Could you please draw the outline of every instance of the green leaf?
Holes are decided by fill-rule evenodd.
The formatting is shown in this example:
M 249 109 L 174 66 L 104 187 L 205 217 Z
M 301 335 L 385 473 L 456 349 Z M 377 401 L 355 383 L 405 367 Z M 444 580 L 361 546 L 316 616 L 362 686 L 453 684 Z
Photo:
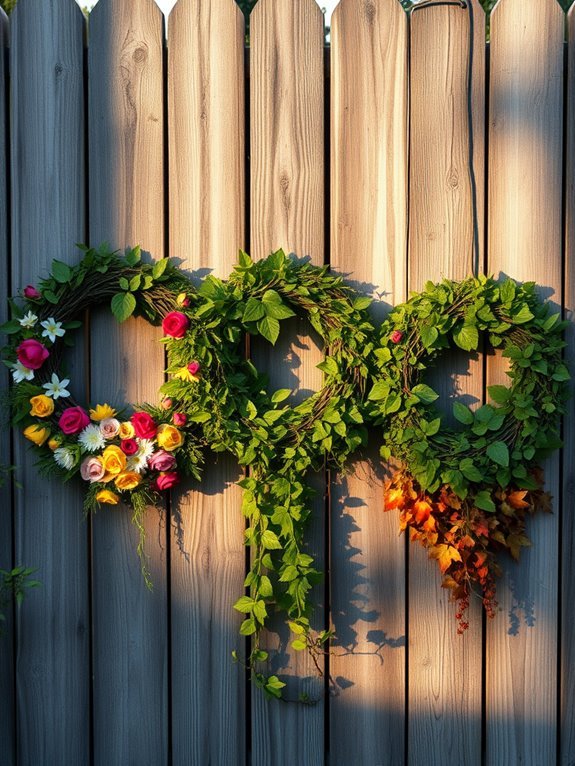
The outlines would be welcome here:
M 506 279 L 500 286 L 500 299 L 502 303 L 510 305 L 515 296 L 516 292 L 516 285 L 514 281 L 510 279 Z
M 489 490 L 482 490 L 475 495 L 474 502 L 477 507 L 488 512 L 495 512 L 496 508 L 495 504 L 491 497 Z
M 257 321 L 266 316 L 264 307 L 260 301 L 253 297 L 250 297 L 247 302 L 244 311 L 242 319 L 243 323 Z
M 489 458 L 495 463 L 503 467 L 507 467 L 509 464 L 509 451 L 505 442 L 501 441 L 497 441 L 487 446 L 486 452 Z
M 289 627 L 292 632 L 297 635 L 303 635 L 305 632 L 305 627 L 295 622 L 289 620 L 288 625 Z
M 438 330 L 433 326 L 429 326 L 425 325 L 421 327 L 421 339 L 423 344 L 426 349 L 430 348 L 437 339 L 439 335 Z
M 254 604 L 253 613 L 260 624 L 264 625 L 263 624 L 267 616 L 267 612 L 265 603 L 263 600 L 259 600 Z
M 459 468 L 464 477 L 469 481 L 475 482 L 479 482 L 483 480 L 483 476 L 482 474 L 475 465 L 473 460 L 470 458 L 465 458 L 460 461 Z
M 333 376 L 337 376 L 339 373 L 339 369 L 336 360 L 332 357 L 326 357 L 322 362 L 316 365 L 318 369 L 324 372 L 328 375 Z
M 0 332 L 8 335 L 12 334 L 16 334 L 22 330 L 21 326 L 17 320 L 10 320 L 0 325 Z
M 281 549 L 282 546 L 277 536 L 272 530 L 267 530 L 263 532 L 261 540 L 263 548 L 268 550 L 277 549 Z
M 556 369 L 552 376 L 552 380 L 559 382 L 570 380 L 570 374 L 566 366 L 562 364 L 559 364 Z
M 266 316 L 258 322 L 257 327 L 261 335 L 274 345 L 278 337 L 279 337 L 280 327 L 279 321 L 272 317 Z
M 380 381 L 375 383 L 368 396 L 368 399 L 374 401 L 379 401 L 385 399 L 389 395 L 390 389 L 389 385 L 387 383 Z
M 142 275 L 138 274 L 133 277 L 132 278 L 129 283 L 129 290 L 133 292 L 139 289 L 141 282 L 141 276 Z
M 355 298 L 352 305 L 355 310 L 360 311 L 365 309 L 369 307 L 372 303 L 372 299 L 366 296 L 360 296 Z
M 254 599 L 250 597 L 246 596 L 242 596 L 236 601 L 234 605 L 234 609 L 243 613 L 249 613 L 252 611 L 254 604 Z
M 292 641 L 291 645 L 294 650 L 299 651 L 305 650 L 307 648 L 307 644 L 305 640 L 303 639 L 296 639 Z
M 560 320 L 560 314 L 556 313 L 549 316 L 542 325 L 542 329 L 547 332 L 553 328 L 556 323 Z
M 280 295 L 275 290 L 269 289 L 264 294 L 262 298 L 262 302 L 266 315 L 279 320 L 295 316 L 295 312 L 288 306 L 283 303 Z
M 520 310 L 512 315 L 513 322 L 516 324 L 522 324 L 527 322 L 534 318 L 533 314 L 526 303 L 521 306 Z
M 119 322 L 123 322 L 132 315 L 136 307 L 136 299 L 130 292 L 123 292 L 122 293 L 118 293 L 113 296 L 111 302 L 111 306 L 112 312 L 118 321 Z
M 453 413 L 455 418 L 460 422 L 466 425 L 471 425 L 474 420 L 474 416 L 472 411 L 466 406 L 459 402 L 454 402 L 453 407 Z
M 122 276 L 122 277 L 119 278 L 118 282 L 120 289 L 127 291 L 130 289 L 130 284 L 127 278 L 126 278 Z
M 474 325 L 464 323 L 460 329 L 453 334 L 453 339 L 457 346 L 458 346 L 464 350 L 469 351 L 476 350 L 478 346 L 479 340 L 478 328 Z
M 58 297 L 53 291 L 49 290 L 46 290 L 42 292 L 43 297 L 49 302 L 55 305 L 59 303 L 59 299 Z
M 242 269 L 248 269 L 252 266 L 253 262 L 248 254 L 241 250 L 240 249 L 238 257 L 239 265 Z
M 436 400 L 439 396 L 432 388 L 425 384 L 418 384 L 411 389 L 411 393 L 417 397 L 422 404 L 430 404 Z
M 240 630 L 240 634 L 248 636 L 256 632 L 257 629 L 255 621 L 253 618 L 248 618 L 241 623 Z
M 511 391 L 508 387 L 501 385 L 492 385 L 487 387 L 487 391 L 489 396 L 494 402 L 498 404 L 503 405 L 507 403 L 511 395 Z
M 52 263 L 52 275 L 57 282 L 62 284 L 66 283 L 70 280 L 71 276 L 71 270 L 69 266 L 65 263 L 55 259 Z
M 271 402 L 275 404 L 283 401 L 288 398 L 291 394 L 291 389 L 278 389 L 272 394 L 271 398 Z
M 271 581 L 268 576 L 262 574 L 258 590 L 260 595 L 264 598 L 270 598 L 273 594 L 273 587 Z
M 127 252 L 125 256 L 125 260 L 128 265 L 133 267 L 140 261 L 141 257 L 141 249 L 139 245 L 132 249 Z
M 169 258 L 162 258 L 153 265 L 152 271 L 152 275 L 155 280 L 159 279 L 164 273 L 167 267 L 169 262 Z

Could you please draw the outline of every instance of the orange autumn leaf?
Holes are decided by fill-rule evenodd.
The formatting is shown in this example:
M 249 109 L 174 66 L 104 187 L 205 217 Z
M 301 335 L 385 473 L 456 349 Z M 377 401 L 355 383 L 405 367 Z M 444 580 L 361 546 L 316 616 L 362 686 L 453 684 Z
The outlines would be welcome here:
M 398 489 L 391 489 L 385 494 L 384 503 L 384 510 L 386 511 L 403 508 L 405 502 L 405 498 L 402 490 Z
M 531 505 L 529 502 L 525 500 L 525 496 L 528 494 L 526 489 L 521 491 L 517 490 L 507 495 L 506 502 L 513 508 L 517 510 L 527 508 Z
M 432 509 L 430 504 L 423 500 L 419 500 L 414 503 L 415 519 L 418 524 L 421 524 L 426 521 L 429 517 Z
M 461 556 L 458 550 L 452 546 L 444 544 L 440 544 L 431 548 L 429 553 L 430 557 L 437 560 L 442 574 L 444 574 L 454 561 L 461 561 Z

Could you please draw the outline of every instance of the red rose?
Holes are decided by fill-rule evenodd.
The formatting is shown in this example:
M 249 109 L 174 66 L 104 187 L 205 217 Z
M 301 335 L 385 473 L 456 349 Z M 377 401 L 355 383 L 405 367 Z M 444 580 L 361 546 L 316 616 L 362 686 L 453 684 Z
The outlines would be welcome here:
M 391 341 L 396 344 L 400 342 L 403 338 L 403 334 L 400 330 L 396 330 L 391 333 L 390 338 Z
M 137 437 L 150 439 L 156 435 L 157 429 L 157 425 L 151 416 L 145 412 L 136 412 L 131 417 L 131 421 L 134 427 L 135 433 Z
M 23 293 L 24 297 L 28 299 L 33 299 L 35 300 L 41 298 L 41 295 L 37 289 L 32 285 L 28 285 L 24 288 Z
M 173 414 L 173 421 L 174 425 L 179 426 L 184 426 L 187 421 L 187 416 L 185 413 L 177 412 Z
M 180 479 L 179 474 L 174 471 L 169 472 L 164 472 L 160 473 L 156 479 L 152 484 L 152 489 L 158 491 L 164 491 L 169 489 L 179 483 Z
M 163 319 L 162 326 L 164 333 L 169 336 L 175 338 L 181 338 L 184 336 L 190 325 L 190 320 L 181 312 L 174 311 L 167 314 Z
M 120 441 L 120 447 L 125 454 L 129 456 L 135 454 L 138 450 L 139 446 L 135 439 L 128 438 Z
M 25 367 L 29 369 L 35 370 L 40 368 L 45 360 L 49 357 L 49 352 L 43 344 L 33 339 L 29 339 L 21 342 L 16 351 L 19 362 Z
M 77 434 L 90 424 L 90 418 L 83 408 L 77 406 L 65 409 L 59 419 L 59 426 L 63 433 L 67 435 Z
M 187 368 L 189 372 L 193 375 L 196 375 L 200 370 L 201 366 L 199 362 L 195 360 L 188 364 Z

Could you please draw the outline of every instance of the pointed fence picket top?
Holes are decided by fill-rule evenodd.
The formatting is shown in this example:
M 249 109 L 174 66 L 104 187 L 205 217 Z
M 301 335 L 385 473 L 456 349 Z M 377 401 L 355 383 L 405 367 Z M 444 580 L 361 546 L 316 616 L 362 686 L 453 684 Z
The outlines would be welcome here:
M 489 190 L 488 271 L 496 275 L 507 274 L 520 281 L 536 281 L 540 286 L 540 294 L 550 298 L 558 310 L 562 304 L 562 229 L 563 55 L 564 15 L 556 0 L 500 0 L 491 17 L 491 59 L 489 99 Z M 498 587 L 499 616 L 487 629 L 486 704 L 487 761 L 492 762 L 539 764 L 556 761 L 557 655 L 558 521 L 560 514 L 560 494 L 558 490 L 558 460 L 556 456 L 545 463 L 546 488 L 554 498 L 554 515 L 532 519 L 527 531 L 535 546 L 522 553 L 520 564 L 510 563 Z M 508 381 L 498 360 L 488 360 L 487 377 L 489 384 Z
M 483 195 L 484 166 L 470 166 L 472 146 L 483 144 L 484 116 L 481 99 L 485 77 L 484 58 L 475 56 L 473 36 L 475 25 L 484 31 L 484 12 L 477 2 L 472 6 L 434 5 L 413 11 L 411 20 L 410 143 L 410 186 L 409 289 L 422 290 L 427 280 L 437 281 L 439 277 L 461 280 L 473 274 L 478 262 L 473 232 L 483 228 L 483 220 L 477 220 L 476 200 Z M 482 647 L 480 604 L 473 604 L 468 617 L 472 626 L 464 636 L 457 636 L 453 605 L 446 590 L 440 588 L 441 578 L 435 565 L 420 546 L 409 546 L 408 663 L 419 671 L 408 675 L 408 757 L 416 763 L 424 761 L 431 748 L 438 761 L 453 760 L 471 765 L 481 763 Z M 444 352 L 434 378 L 430 373 L 428 382 L 440 393 L 445 422 L 452 423 L 449 413 L 454 399 L 464 395 L 463 402 L 478 405 L 483 401 L 482 361 L 462 352 Z M 470 125 L 470 98 L 477 120 Z
M 331 19 L 331 263 L 353 286 L 391 305 L 406 298 L 407 182 L 407 17 L 397 0 L 373 0 L 364 3 L 341 0 Z M 330 753 L 335 764 L 362 763 L 403 763 L 404 751 L 403 731 L 405 723 L 405 644 L 406 638 L 404 541 L 397 535 L 397 518 L 383 512 L 383 470 L 378 453 L 377 431 L 362 463 L 354 461 L 352 474 L 340 478 L 331 486 L 331 618 L 336 635 L 329 668 L 338 693 L 330 701 Z
M 83 15 L 73 0 L 57 0 L 39 4 L 30 0 L 21 0 L 10 19 L 11 112 L 11 221 L 12 293 L 46 275 L 53 258 L 72 263 L 77 258 L 74 243 L 85 239 L 85 212 L 83 44 Z M 22 488 L 14 496 L 15 519 L 14 544 L 16 561 L 37 569 L 37 576 L 42 582 L 42 598 L 36 599 L 33 609 L 18 611 L 16 684 L 18 727 L 27 734 L 19 737 L 17 752 L 20 763 L 62 762 L 87 762 L 89 749 L 89 619 L 87 546 L 88 528 L 82 518 L 82 497 L 79 487 L 65 486 L 39 477 L 34 458 L 20 434 L 15 441 L 14 461 L 19 467 Z M 78 348 L 67 360 L 76 396 L 84 396 L 84 353 Z
M 171 529 L 171 633 L 172 669 L 172 741 L 174 764 L 211 763 L 241 764 L 245 763 L 246 719 L 245 673 L 231 661 L 231 651 L 245 654 L 245 640 L 238 633 L 241 617 L 232 606 L 244 592 L 245 564 L 244 532 L 245 521 L 241 511 L 241 490 L 234 484 L 242 475 L 237 463 L 227 455 L 208 455 L 201 482 L 177 497 Z M 245 248 L 244 19 L 234 0 L 210 3 L 203 0 L 179 0 L 168 18 L 168 76 L 170 252 L 186 270 L 226 278 L 237 261 L 238 248 Z
M 12 497 L 10 477 L 4 470 L 10 463 L 10 430 L 4 427 L 0 431 L 0 507 L 3 511 L 0 515 L 0 569 L 11 570 L 13 565 L 12 554 Z M 6 623 L 0 623 L 0 639 L 3 645 L 0 654 L 0 699 L 5 700 L 14 699 L 14 646 L 12 640 L 12 617 L 11 610 L 7 610 Z M 8 30 L 8 20 L 6 15 L 0 8 L 0 155 L 3 159 L 8 157 L 7 108 L 7 75 L 5 63 L 7 54 Z M 0 274 L 7 275 L 9 270 L 8 168 L 3 160 L 0 164 Z M 14 710 L 12 705 L 4 705 L 4 713 L 0 719 L 0 751 L 9 763 L 13 762 L 15 757 L 14 722 Z M 8 280 L 3 277 L 0 280 L 0 324 L 8 320 L 8 311 L 7 298 L 9 294 Z M 0 371 L 0 400 L 4 399 L 8 391 L 10 374 L 5 368 Z
M 573 511 L 575 504 L 575 386 L 571 380 L 571 395 L 563 433 L 564 446 L 563 455 L 561 534 L 562 538 L 561 559 L 561 597 L 560 674 L 559 719 L 561 731 L 559 761 L 560 766 L 567 766 L 575 761 L 575 621 L 573 617 L 573 606 L 575 599 L 575 519 Z M 567 346 L 564 357 L 571 362 L 570 370 L 573 377 L 573 361 L 575 357 L 575 328 L 573 324 L 575 317 L 575 6 L 572 6 L 567 16 L 568 44 L 568 66 L 566 132 L 566 155 L 563 161 L 566 165 L 565 212 L 566 213 L 564 299 L 565 318 L 571 322 L 566 332 Z
M 323 16 L 315 0 L 259 0 L 250 17 L 250 206 L 251 228 L 250 249 L 254 258 L 261 259 L 280 247 L 300 258 L 309 257 L 316 266 L 324 264 L 324 115 Z M 314 766 L 324 761 L 324 684 L 308 654 L 291 650 L 289 629 L 281 623 L 275 632 L 264 637 L 264 646 L 272 651 L 272 669 L 286 681 L 289 698 L 297 698 L 302 692 L 318 703 L 314 705 L 269 706 L 260 694 L 252 695 L 252 763 L 264 765 L 273 761 L 278 764 L 304 763 Z M 281 337 L 273 349 L 263 340 L 252 344 L 252 357 L 256 366 L 270 375 L 270 390 L 280 388 L 300 389 L 295 397 L 301 399 L 304 390 L 318 390 L 322 384 L 322 374 L 315 368 L 322 358 L 306 321 L 295 319 L 282 323 Z M 321 570 L 326 565 L 324 514 L 325 476 L 321 474 L 308 478 L 316 491 L 307 539 L 308 547 Z M 325 614 L 321 608 L 322 588 L 315 588 L 313 599 L 320 605 L 313 617 L 312 626 L 320 631 L 325 625 Z
M 157 260 L 164 256 L 164 140 L 163 15 L 153 0 L 100 0 L 91 12 L 88 64 L 89 92 L 88 112 L 90 181 L 89 208 L 91 244 L 106 242 L 119 249 L 140 244 L 145 257 Z M 98 512 L 93 524 L 94 706 L 94 763 L 165 763 L 168 755 L 168 617 L 166 597 L 167 579 L 165 514 L 160 524 L 157 509 L 149 509 L 144 522 L 147 535 L 146 545 L 154 591 L 146 590 L 136 552 L 138 534 L 126 508 Z M 148 326 L 141 320 L 130 319 L 120 327 L 110 315 L 92 319 L 91 397 L 97 403 L 156 402 L 163 378 L 164 360 L 160 329 Z

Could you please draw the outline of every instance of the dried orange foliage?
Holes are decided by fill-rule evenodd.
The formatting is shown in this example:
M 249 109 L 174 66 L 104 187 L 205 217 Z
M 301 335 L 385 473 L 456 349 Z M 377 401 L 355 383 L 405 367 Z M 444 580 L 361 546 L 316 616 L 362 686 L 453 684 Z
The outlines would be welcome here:
M 494 490 L 491 496 L 496 506 L 493 513 L 475 507 L 472 499 L 461 500 L 449 487 L 443 487 L 434 493 L 423 492 L 415 480 L 404 471 L 398 471 L 386 485 L 384 510 L 400 510 L 399 523 L 401 532 L 408 529 L 411 541 L 417 541 L 428 550 L 429 557 L 437 561 L 443 577 L 442 586 L 450 590 L 452 599 L 458 603 L 456 615 L 459 634 L 469 627 L 464 615 L 474 592 L 481 598 L 488 617 L 494 618 L 497 606 L 495 580 L 502 573 L 496 555 L 506 549 L 515 560 L 519 558 L 521 548 L 531 544 L 526 534 L 526 518 L 536 511 L 551 512 L 550 496 L 541 490 L 530 491 L 511 488 Z M 543 479 L 539 474 L 537 478 L 540 487 Z

